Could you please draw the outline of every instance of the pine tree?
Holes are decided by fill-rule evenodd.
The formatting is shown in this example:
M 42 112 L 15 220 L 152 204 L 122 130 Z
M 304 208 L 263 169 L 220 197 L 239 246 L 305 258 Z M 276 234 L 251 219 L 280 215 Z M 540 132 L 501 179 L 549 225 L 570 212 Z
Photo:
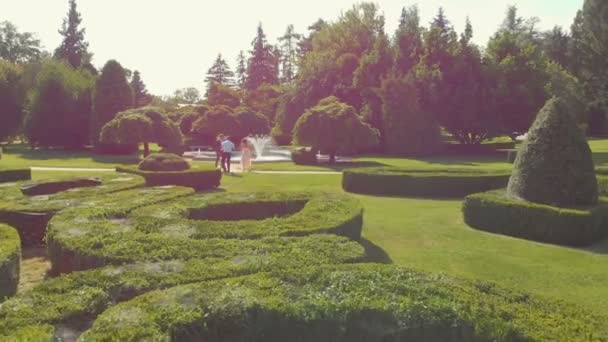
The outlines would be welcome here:
M 604 0 L 585 0 L 583 8 L 584 52 L 583 66 L 584 70 L 584 78 L 591 86 L 593 98 L 600 103 L 606 109 L 608 109 L 608 60 L 606 57 L 608 54 L 608 3 Z
M 144 83 L 141 78 L 140 71 L 135 70 L 132 77 L 130 84 L 133 91 L 134 97 L 134 107 L 137 108 L 143 107 L 151 103 L 152 98 L 148 92 Z
M 581 77 L 583 53 L 584 35 L 583 18 L 583 14 L 582 10 L 579 10 L 576 15 L 573 23 L 570 30 L 570 38 L 568 48 L 568 55 L 569 65 L 567 66 L 570 72 L 577 77 Z
M 409 8 L 403 8 L 399 25 L 395 38 L 397 51 L 396 56 L 396 67 L 399 72 L 404 75 L 408 73 L 418 62 L 423 52 L 422 29 L 420 25 L 420 19 L 417 5 Z
M 312 51 L 313 47 L 312 45 L 313 37 L 317 34 L 324 28 L 329 25 L 322 19 L 318 19 L 315 23 L 308 27 L 309 33 L 308 37 L 303 37 L 298 43 L 298 59 L 302 59 L 308 52 Z
M 246 86 L 247 90 L 254 90 L 264 83 L 271 84 L 278 84 L 278 79 L 277 58 L 273 46 L 267 43 L 266 38 L 261 23 L 258 27 L 256 37 L 252 43 L 253 50 L 250 52 L 251 56 L 248 62 L 248 68 Z
M 55 50 L 55 58 L 65 60 L 74 68 L 87 67 L 91 68 L 90 64 L 92 56 L 88 51 L 88 42 L 85 41 L 85 29 L 78 27 L 82 24 L 82 19 L 80 14 L 77 10 L 76 0 L 69 0 L 69 12 L 63 22 L 62 29 L 58 32 L 63 36 L 63 40 L 60 46 Z
M 225 86 L 229 86 L 233 85 L 233 81 L 234 73 L 230 68 L 227 62 L 223 58 L 221 54 L 218 54 L 217 58 L 211 68 L 208 70 L 206 80 L 209 86 L 214 83 L 220 84 Z
M 245 56 L 242 50 L 240 52 L 237 58 L 236 80 L 238 86 L 241 90 L 245 85 L 245 84 L 247 77 L 247 64 Z
M 424 59 L 428 67 L 437 66 L 441 69 L 447 67 L 451 64 L 451 56 L 456 45 L 457 37 L 455 32 L 449 21 L 444 14 L 443 8 L 440 8 L 436 16 L 431 23 L 429 30 L 426 35 L 425 40 L 425 54 Z
M 569 44 L 570 37 L 565 33 L 561 27 L 556 26 L 550 31 L 544 33 L 543 38 L 543 46 L 546 56 L 551 60 L 557 63 L 563 67 L 567 67 L 569 64 L 569 58 L 568 54 Z
M 290 83 L 294 79 L 297 72 L 297 51 L 296 47 L 299 41 L 302 37 L 302 35 L 295 33 L 294 25 L 289 25 L 284 35 L 278 39 L 281 44 L 281 66 L 282 70 L 281 81 L 284 83 Z

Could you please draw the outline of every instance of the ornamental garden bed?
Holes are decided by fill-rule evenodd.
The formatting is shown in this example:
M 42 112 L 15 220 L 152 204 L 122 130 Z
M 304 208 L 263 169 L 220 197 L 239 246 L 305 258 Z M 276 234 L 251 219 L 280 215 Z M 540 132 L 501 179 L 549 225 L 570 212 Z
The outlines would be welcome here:
M 470 169 L 447 169 L 429 170 L 386 167 L 372 168 L 348 169 L 343 172 L 342 186 L 345 191 L 356 193 L 376 195 L 425 197 L 459 197 L 478 192 L 501 188 L 507 185 L 510 175 L 510 171 L 490 171 Z

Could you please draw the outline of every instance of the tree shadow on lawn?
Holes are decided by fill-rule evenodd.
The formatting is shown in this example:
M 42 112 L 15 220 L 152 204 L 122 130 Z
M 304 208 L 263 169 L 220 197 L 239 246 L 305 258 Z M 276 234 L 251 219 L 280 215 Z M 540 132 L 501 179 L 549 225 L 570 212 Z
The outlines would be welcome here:
M 597 152 L 592 154 L 594 162 L 596 167 L 608 167 L 608 152 Z
M 595 254 L 604 254 L 604 255 L 608 254 L 608 239 L 605 239 L 588 247 L 582 248 L 582 250 L 583 250 L 594 253 Z
M 371 161 L 359 161 L 355 160 L 353 161 L 338 161 L 334 164 L 322 163 L 315 164 L 314 166 L 325 168 L 329 171 L 342 171 L 346 169 L 356 168 L 379 167 L 390 167 L 391 165 L 379 162 Z
M 362 237 L 360 244 L 364 247 L 365 251 L 365 262 L 379 263 L 386 264 L 392 264 L 393 262 L 389 255 L 380 247 L 372 242 Z
M 140 162 L 141 158 L 141 152 L 137 152 L 127 155 L 113 155 L 95 154 L 88 148 L 69 150 L 71 149 L 51 148 L 48 149 L 40 148 L 33 149 L 28 146 L 23 144 L 11 145 L 4 147 L 4 152 L 9 155 L 13 155 L 20 159 L 31 160 L 36 160 L 40 161 L 54 159 L 63 159 L 68 160 L 78 158 L 89 158 L 93 161 L 99 163 L 116 165 L 117 164 L 136 164 Z

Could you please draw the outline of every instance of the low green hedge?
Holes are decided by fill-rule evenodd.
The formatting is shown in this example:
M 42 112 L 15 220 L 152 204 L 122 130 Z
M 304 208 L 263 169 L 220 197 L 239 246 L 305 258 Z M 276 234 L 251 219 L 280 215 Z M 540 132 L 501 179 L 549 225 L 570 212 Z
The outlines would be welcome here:
M 586 246 L 608 236 L 608 202 L 601 200 L 599 205 L 589 208 L 567 209 L 532 203 L 525 201 L 508 198 L 504 190 L 500 190 L 467 196 L 464 201 L 463 206 L 464 221 L 470 226 L 476 229 L 548 243 L 575 246 Z
M 73 179 L 68 179 L 59 181 L 53 180 L 47 180 L 30 183 L 21 184 L 20 189 L 23 194 L 27 196 L 32 196 L 49 195 L 73 189 L 101 186 L 104 182 L 99 178 L 77 178 Z
M 169 153 L 157 153 L 149 156 L 139 163 L 138 168 L 144 171 L 155 171 L 159 172 L 176 171 L 184 171 L 190 169 L 190 164 L 183 158 L 175 154 Z
M 25 169 L 0 169 L 0 183 L 13 182 L 31 180 L 31 168 Z
M 140 170 L 136 167 L 117 167 L 115 171 L 125 173 L 136 174 L 145 178 L 147 186 L 161 186 L 170 185 L 190 187 L 198 191 L 210 190 L 219 187 L 222 175 L 221 171 L 216 169 L 211 166 L 206 166 L 194 165 L 191 169 L 183 171 L 163 172 L 148 171 Z
M 330 235 L 315 235 L 304 238 L 294 239 L 271 238 L 260 241 L 257 248 L 243 248 L 238 244 L 225 244 L 213 251 L 208 251 L 209 258 L 199 259 L 161 261 L 120 266 L 110 266 L 82 272 L 77 272 L 48 280 L 41 285 L 10 299 L 0 307 L 0 340 L 18 339 L 18 335 L 25 336 L 22 340 L 52 340 L 57 325 L 69 326 L 71 324 L 82 326 L 112 305 L 156 289 L 163 289 L 179 285 L 282 269 L 297 269 L 307 266 L 358 262 L 364 258 L 364 249 L 357 243 L 344 238 Z M 281 239 L 281 243 L 273 242 Z
M 354 239 L 360 239 L 362 220 L 362 207 L 357 200 L 348 196 L 336 194 L 245 194 L 199 195 L 176 199 L 184 195 L 183 191 L 158 188 L 148 188 L 119 193 L 125 200 L 114 196 L 96 203 L 98 208 L 73 208 L 62 211 L 51 220 L 47 234 L 47 240 L 50 259 L 55 273 L 68 273 L 72 271 L 89 269 L 110 264 L 120 264 L 161 260 L 203 258 L 211 257 L 220 249 L 240 247 L 243 251 L 260 248 L 264 240 L 245 240 L 268 236 L 289 237 L 323 233 L 337 234 Z M 294 214 L 284 217 L 270 217 L 257 221 L 251 212 L 269 214 Z M 293 239 L 267 240 L 275 244 L 290 243 Z M 214 221 L 234 215 L 232 219 L 244 219 L 239 221 Z M 198 220 L 206 217 L 212 220 Z
M 16 293 L 19 281 L 20 261 L 21 255 L 20 240 L 16 230 L 8 226 L 0 224 L 0 302 Z
M 91 329 L 81 336 L 82 341 L 144 341 L 148 340 L 167 341 L 347 341 L 351 342 L 416 341 L 598 341 L 605 339 L 607 330 L 603 316 L 591 314 L 571 305 L 540 299 L 524 293 L 508 291 L 491 284 L 462 280 L 440 275 L 428 274 L 388 265 L 366 264 L 275 271 L 237 278 L 187 285 L 150 293 L 111 308 L 98 317 Z
M 292 156 L 291 157 L 293 162 L 298 165 L 313 165 L 317 164 L 317 157 L 316 152 L 314 152 L 308 149 L 302 148 L 301 148 L 292 152 Z
M 342 185 L 344 190 L 349 192 L 376 195 L 434 197 L 459 197 L 478 192 L 501 188 L 507 185 L 510 175 L 510 171 L 486 171 L 471 169 L 453 169 L 421 170 L 390 167 L 368 168 L 348 169 L 343 172 Z
M 11 184 L 4 184 L 0 186 L 0 223 L 5 223 L 15 227 L 21 236 L 23 245 L 27 246 L 40 244 L 43 239 L 49 219 L 58 211 L 64 208 L 71 207 L 88 200 L 95 196 L 123 191 L 144 185 L 144 178 L 134 175 L 110 174 L 99 178 L 102 184 L 94 187 L 72 188 L 68 190 L 46 195 L 34 196 L 25 196 L 20 187 L 30 185 L 26 182 Z M 66 184 L 73 186 L 74 179 L 70 178 L 47 180 L 42 183 L 45 189 L 61 190 L 66 188 Z
M 253 239 L 265 236 L 301 236 L 320 233 L 341 235 L 354 240 L 360 240 L 363 220 L 363 207 L 357 199 L 349 195 L 332 193 L 280 192 L 276 193 L 261 192 L 257 193 L 228 193 L 190 196 L 173 202 L 169 205 L 160 204 L 139 209 L 128 216 L 135 230 L 149 234 L 170 231 L 171 235 L 183 235 L 194 239 L 213 238 L 224 238 Z
M 444 153 L 450 155 L 472 155 L 489 156 L 500 155 L 504 154 L 504 150 L 514 149 L 516 147 L 516 143 L 512 141 L 506 142 L 490 142 L 479 144 L 468 144 L 450 143 L 444 144 Z

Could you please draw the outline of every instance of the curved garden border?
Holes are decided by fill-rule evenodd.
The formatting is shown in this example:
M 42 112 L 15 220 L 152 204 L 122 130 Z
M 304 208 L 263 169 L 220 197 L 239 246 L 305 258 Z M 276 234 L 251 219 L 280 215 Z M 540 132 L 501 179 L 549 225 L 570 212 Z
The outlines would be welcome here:
M 139 175 L 145 178 L 146 186 L 164 186 L 169 185 L 190 187 L 197 191 L 211 190 L 219 187 L 222 175 L 221 171 L 217 169 L 209 167 L 204 167 L 192 166 L 192 168 L 184 171 L 145 171 L 141 170 L 137 167 L 116 167 L 117 172 L 134 174 Z
M 9 226 L 0 224 L 0 302 L 5 298 L 13 295 L 16 293 L 19 280 L 20 263 L 21 253 L 20 240 L 16 230 Z
M 464 222 L 476 229 L 542 242 L 573 246 L 587 246 L 608 236 L 608 202 L 601 199 L 599 204 L 593 207 L 568 209 L 533 203 L 526 201 L 509 198 L 504 189 L 482 193 L 474 194 L 466 197 L 463 203 Z
M 375 195 L 427 197 L 461 197 L 478 192 L 501 188 L 507 185 L 510 175 L 510 171 L 501 171 L 466 169 L 444 169 L 430 170 L 387 167 L 371 168 L 349 169 L 343 172 L 342 186 L 345 191 L 356 193 Z
M 21 181 L 31 180 L 31 168 L 26 168 L 24 169 L 0 169 L 0 183 L 12 182 Z

